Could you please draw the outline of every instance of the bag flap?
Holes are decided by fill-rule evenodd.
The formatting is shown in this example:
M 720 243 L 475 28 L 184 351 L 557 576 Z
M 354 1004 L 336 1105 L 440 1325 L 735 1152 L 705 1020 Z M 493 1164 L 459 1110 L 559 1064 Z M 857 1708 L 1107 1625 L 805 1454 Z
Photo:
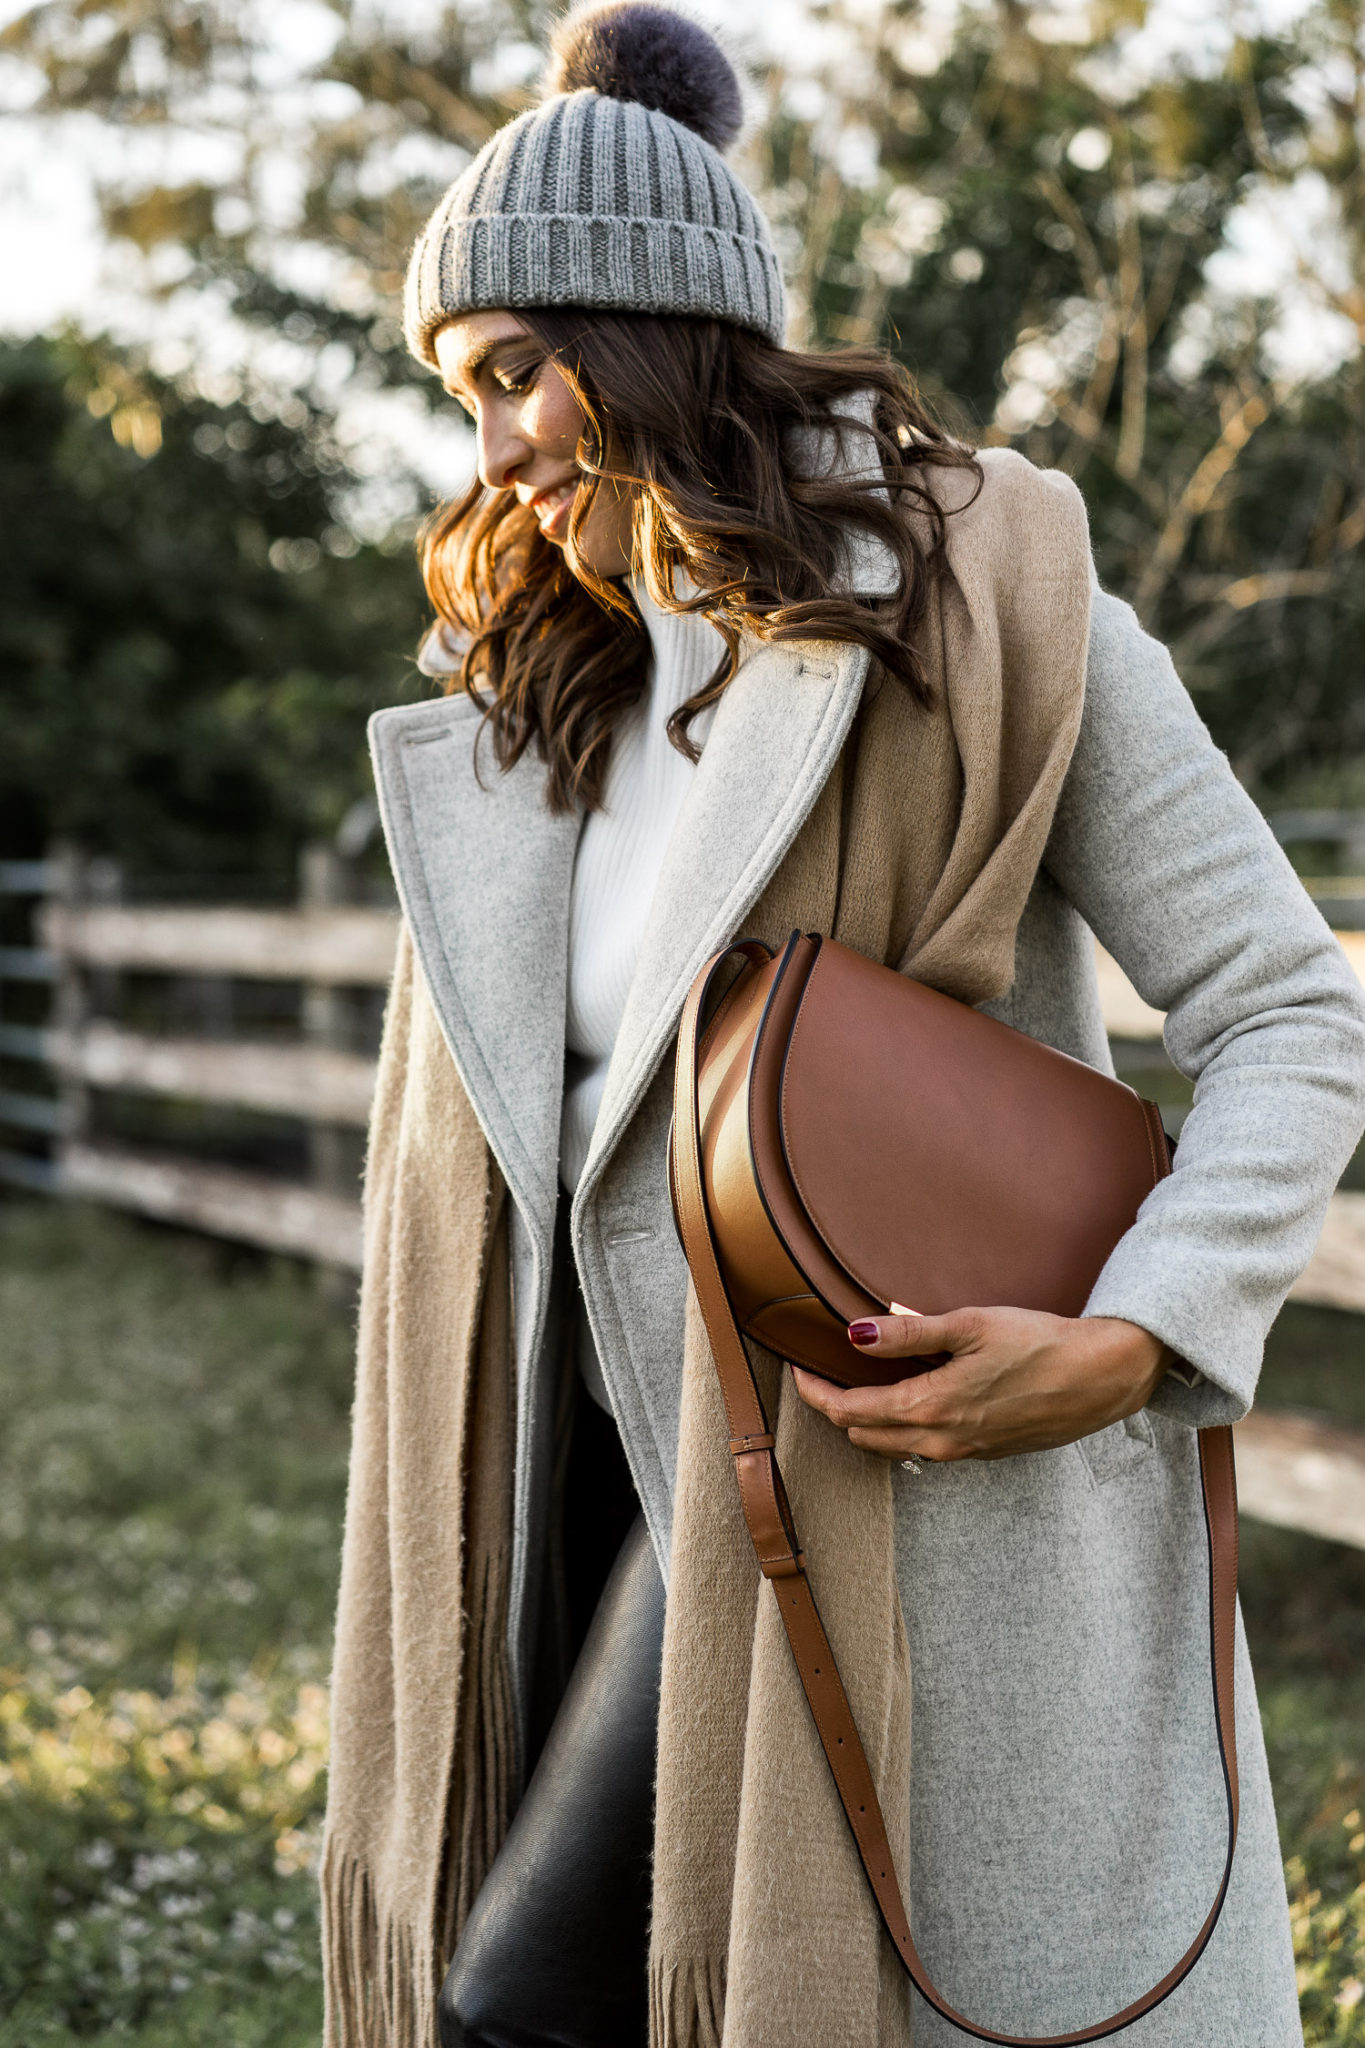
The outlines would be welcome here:
M 811 969 L 787 1046 L 781 1084 L 781 1135 L 787 1167 L 811 1221 L 833 1257 L 867 1294 L 929 1314 L 967 1306 L 1008 1305 L 1078 1315 L 1111 1251 L 1168 1165 L 1145 1104 L 1128 1087 L 942 994 L 825 940 Z

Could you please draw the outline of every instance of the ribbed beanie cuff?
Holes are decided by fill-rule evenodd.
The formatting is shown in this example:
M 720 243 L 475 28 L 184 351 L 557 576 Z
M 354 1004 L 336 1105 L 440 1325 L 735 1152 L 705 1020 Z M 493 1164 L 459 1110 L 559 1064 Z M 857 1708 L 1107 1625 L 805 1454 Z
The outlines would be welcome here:
M 417 246 L 410 275 L 406 331 L 412 353 L 434 366 L 433 335 L 456 313 L 475 309 L 568 305 L 727 319 L 782 343 L 786 297 L 772 246 L 724 228 L 687 222 L 566 215 L 530 217 L 487 214 L 449 220 Z

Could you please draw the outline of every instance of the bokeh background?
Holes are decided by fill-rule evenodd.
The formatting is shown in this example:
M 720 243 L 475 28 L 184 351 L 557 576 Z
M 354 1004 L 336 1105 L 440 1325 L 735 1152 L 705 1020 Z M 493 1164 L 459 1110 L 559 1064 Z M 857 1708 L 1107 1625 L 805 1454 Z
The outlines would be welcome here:
M 245 1102 L 35 1071 L 36 1033 L 77 1022 L 208 1046 L 308 1042 L 345 1062 L 372 1058 L 382 995 L 371 981 L 52 964 L 41 917 L 59 883 L 73 907 L 345 905 L 387 914 L 363 735 L 369 710 L 429 690 L 411 660 L 425 615 L 411 544 L 421 517 L 464 479 L 472 452 L 461 418 L 402 351 L 397 305 L 407 247 L 442 187 L 533 89 L 546 9 L 517 0 L 256 0 L 220 5 L 173 0 L 0 3 L 0 865 L 0 1142 L 11 1165 L 0 1206 L 0 2048 L 84 2042 L 299 2048 L 319 2031 L 312 1866 L 325 1770 L 327 1658 L 349 1406 L 349 1267 L 54 1198 L 62 1139 L 264 1177 L 307 1179 L 325 1202 L 355 1195 L 359 1120 L 289 1116 L 265 1089 Z M 756 77 L 743 163 L 778 228 L 800 343 L 887 342 L 961 431 L 1069 470 L 1088 498 L 1100 573 L 1170 645 L 1201 711 L 1338 926 L 1365 923 L 1365 7 L 1360 0 L 932 0 L 822 7 L 748 0 L 724 18 Z M 1249 1522 L 1245 1602 L 1261 1668 L 1310 2043 L 1365 2043 L 1365 1553 Z M 1274 1333 L 1266 1399 L 1338 1430 L 1365 1429 L 1365 1321 L 1344 1309 L 1294 1304 Z M 1133 1040 L 1125 1069 L 1178 1120 L 1186 1090 L 1150 1041 Z

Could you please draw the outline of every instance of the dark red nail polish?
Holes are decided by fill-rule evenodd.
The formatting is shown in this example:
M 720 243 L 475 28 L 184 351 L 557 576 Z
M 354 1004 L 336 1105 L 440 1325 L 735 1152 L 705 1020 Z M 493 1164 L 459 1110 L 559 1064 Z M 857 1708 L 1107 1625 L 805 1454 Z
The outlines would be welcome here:
M 876 1343 L 880 1337 L 879 1325 L 873 1320 L 859 1320 L 848 1325 L 848 1335 L 852 1344 L 859 1347 L 867 1347 Z

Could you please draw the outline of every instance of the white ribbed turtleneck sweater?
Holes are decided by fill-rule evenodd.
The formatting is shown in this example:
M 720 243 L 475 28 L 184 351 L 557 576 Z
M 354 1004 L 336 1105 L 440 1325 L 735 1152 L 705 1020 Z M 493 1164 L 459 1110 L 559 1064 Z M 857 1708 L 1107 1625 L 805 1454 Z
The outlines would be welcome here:
M 651 601 L 641 581 L 632 578 L 630 589 L 652 643 L 646 691 L 616 728 L 601 808 L 587 816 L 581 829 L 572 881 L 569 928 L 566 1082 L 561 1127 L 560 1166 L 563 1183 L 572 1192 L 584 1164 L 666 848 L 695 768 L 668 740 L 666 728 L 670 714 L 705 686 L 725 650 L 721 636 L 705 617 L 665 612 Z M 692 723 L 692 737 L 700 746 L 711 721 L 709 711 Z

